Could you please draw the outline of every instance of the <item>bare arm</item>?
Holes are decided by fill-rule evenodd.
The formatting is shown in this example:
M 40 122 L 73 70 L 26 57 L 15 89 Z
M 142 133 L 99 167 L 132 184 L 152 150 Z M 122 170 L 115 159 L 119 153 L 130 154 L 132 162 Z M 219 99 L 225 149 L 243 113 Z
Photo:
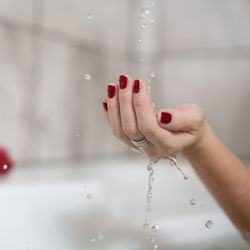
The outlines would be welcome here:
M 250 232 L 250 172 L 242 162 L 220 141 L 207 123 L 205 121 L 204 126 L 203 138 L 196 147 L 183 153 L 192 165 L 198 175 L 230 218 L 235 225 L 241 230 Z

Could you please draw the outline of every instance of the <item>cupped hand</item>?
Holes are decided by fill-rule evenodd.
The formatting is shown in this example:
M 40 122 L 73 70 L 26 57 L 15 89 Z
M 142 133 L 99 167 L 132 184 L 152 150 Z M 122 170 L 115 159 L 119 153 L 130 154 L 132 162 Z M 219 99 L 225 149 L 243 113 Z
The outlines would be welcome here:
M 164 158 L 176 156 L 179 152 L 191 151 L 201 144 L 204 132 L 205 123 L 203 113 L 200 107 L 190 104 L 181 105 L 174 109 L 161 109 L 155 114 L 146 83 L 141 80 L 132 81 L 131 77 L 127 75 L 121 75 L 119 81 L 119 85 L 113 83 L 108 85 L 108 93 L 107 97 L 103 102 L 103 106 L 104 114 L 113 133 L 116 137 L 130 147 L 135 149 L 147 155 L 150 159 L 157 160 Z M 149 141 L 149 146 L 143 150 L 137 149 L 130 140 L 137 141 L 143 140 L 145 138 Z

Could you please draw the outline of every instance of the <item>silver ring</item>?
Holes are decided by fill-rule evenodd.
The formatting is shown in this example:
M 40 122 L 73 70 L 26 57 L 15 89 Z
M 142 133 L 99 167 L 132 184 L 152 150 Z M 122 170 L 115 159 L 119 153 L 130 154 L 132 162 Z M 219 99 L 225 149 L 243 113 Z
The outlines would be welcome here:
M 146 138 L 140 141 L 129 140 L 135 145 L 135 146 L 141 150 L 143 150 L 149 146 L 149 143 L 147 139 Z

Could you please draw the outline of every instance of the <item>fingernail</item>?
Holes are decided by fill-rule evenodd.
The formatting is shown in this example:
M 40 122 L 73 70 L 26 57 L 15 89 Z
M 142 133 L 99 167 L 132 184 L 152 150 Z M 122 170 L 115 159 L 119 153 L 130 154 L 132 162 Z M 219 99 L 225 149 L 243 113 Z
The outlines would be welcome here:
M 140 89 L 140 81 L 139 80 L 135 80 L 134 83 L 133 91 L 134 93 L 138 93 Z
M 116 88 L 114 85 L 108 85 L 108 91 L 107 89 L 108 95 L 109 98 L 113 98 L 115 94 Z
M 170 113 L 166 112 L 161 112 L 161 123 L 169 124 L 170 123 L 172 119 L 172 115 Z
M 107 112 L 108 110 L 107 102 L 102 102 L 103 106 L 103 107 Z
M 120 88 L 123 89 L 125 89 L 127 86 L 127 80 L 128 80 L 126 76 L 125 75 L 121 75 L 119 79 Z

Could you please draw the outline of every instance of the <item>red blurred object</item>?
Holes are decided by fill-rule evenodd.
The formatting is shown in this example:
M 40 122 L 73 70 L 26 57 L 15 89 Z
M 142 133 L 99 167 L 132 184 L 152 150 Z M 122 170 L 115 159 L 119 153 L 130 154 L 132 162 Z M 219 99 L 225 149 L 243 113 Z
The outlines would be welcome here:
M 10 171 L 13 166 L 13 163 L 7 151 L 4 147 L 0 146 L 0 176 L 2 176 L 6 175 Z

